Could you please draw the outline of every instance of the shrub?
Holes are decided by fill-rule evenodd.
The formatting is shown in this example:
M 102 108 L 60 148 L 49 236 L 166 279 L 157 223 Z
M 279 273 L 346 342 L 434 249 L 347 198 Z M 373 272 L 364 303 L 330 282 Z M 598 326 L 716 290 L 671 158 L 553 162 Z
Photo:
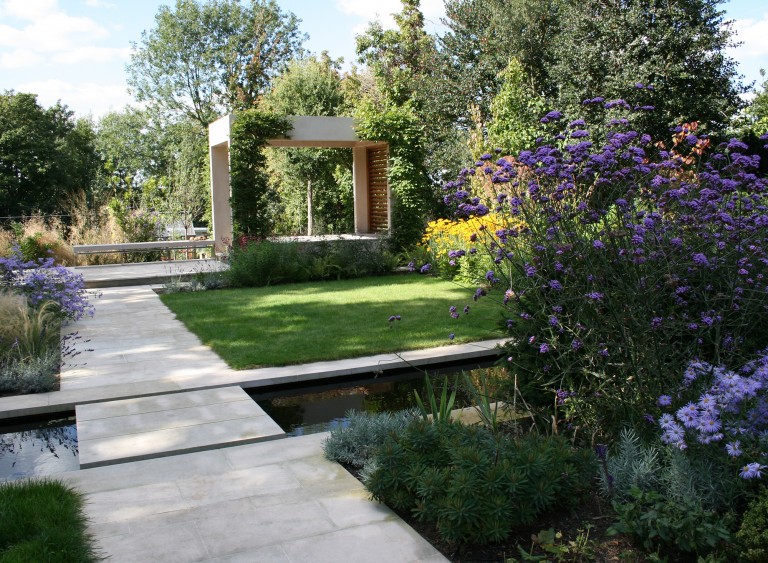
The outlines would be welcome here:
M 428 224 L 420 245 L 427 252 L 421 263 L 429 262 L 437 273 L 444 277 L 472 284 L 484 283 L 487 271 L 493 268 L 493 260 L 485 253 L 478 253 L 476 249 L 472 250 L 474 234 L 481 230 L 490 229 L 494 231 L 509 225 L 505 218 L 491 214 L 486 216 L 466 219 L 438 219 Z M 520 223 L 515 221 L 515 225 Z
M 456 181 L 446 186 L 447 197 L 461 217 L 482 217 L 492 213 L 522 221 L 524 226 L 474 232 L 477 248 L 492 258 L 495 266 L 486 273 L 486 281 L 498 289 L 508 317 L 510 367 L 522 384 L 530 382 L 541 388 L 576 393 L 578 424 L 595 432 L 617 433 L 624 425 L 638 423 L 652 407 L 665 383 L 694 357 L 730 366 L 737 365 L 753 350 L 768 346 L 768 334 L 760 328 L 768 298 L 768 265 L 763 256 L 768 223 L 764 201 L 768 183 L 754 174 L 758 161 L 745 153 L 746 146 L 735 139 L 723 144 L 705 160 L 702 156 L 710 140 L 693 134 L 692 127 L 679 129 L 674 150 L 659 149 L 649 136 L 630 129 L 621 108 L 630 109 L 626 101 L 605 102 L 605 108 L 612 118 L 606 144 L 599 148 L 590 143 L 584 120 L 572 120 L 551 143 L 503 159 L 484 154 L 473 170 L 464 170 Z M 563 115 L 552 111 L 544 118 L 551 124 L 561 122 Z M 468 193 L 471 183 L 481 181 L 481 194 Z M 585 101 L 586 107 L 603 102 L 600 98 Z
M 658 401 L 663 410 L 673 411 L 674 415 L 668 412 L 659 417 L 662 441 L 680 449 L 697 451 L 706 450 L 723 465 L 731 465 L 735 478 L 737 466 L 741 466 L 740 476 L 744 479 L 760 478 L 762 473 L 767 467 L 755 460 L 764 459 L 768 451 L 768 353 L 762 352 L 757 359 L 747 363 L 738 370 L 730 370 L 720 366 L 716 367 L 702 361 L 692 362 L 684 372 L 682 385 L 674 392 L 675 402 L 670 395 L 662 395 Z
M 418 419 L 409 425 L 401 434 L 389 437 L 375 453 L 372 465 L 365 477 L 365 484 L 374 499 L 384 502 L 394 509 L 412 512 L 418 520 L 434 523 L 443 539 L 453 542 L 491 542 L 505 539 L 513 527 L 531 522 L 539 514 L 560 505 L 577 501 L 588 488 L 594 472 L 593 457 L 589 451 L 575 451 L 561 438 L 528 435 L 518 440 L 499 435 L 495 436 L 484 427 L 445 422 L 433 424 Z
M 0 533 L 0 560 L 12 562 L 33 561 L 45 561 L 51 563 L 86 563 L 100 560 L 93 540 L 87 531 L 86 519 L 84 514 L 82 494 L 59 481 L 45 479 L 0 483 Z
M 64 239 L 65 228 L 57 217 L 46 219 L 39 215 L 32 215 L 19 222 L 12 223 L 10 230 L 0 232 L 0 256 L 8 257 L 19 251 L 25 260 L 33 260 L 49 258 L 53 258 L 55 263 L 63 265 L 74 265 L 76 262 L 74 254 L 70 246 Z
M 650 552 L 667 556 L 695 555 L 701 557 L 712 553 L 731 539 L 727 520 L 713 511 L 704 509 L 694 499 L 671 499 L 663 494 L 655 492 L 644 492 L 636 488 L 631 491 L 631 500 L 627 502 L 615 502 L 614 507 L 620 520 L 610 529 L 614 533 L 624 533 L 633 536 L 644 548 Z
M 682 503 L 693 501 L 708 510 L 728 511 L 739 510 L 743 493 L 743 485 L 733 479 L 728 466 L 709 456 L 699 455 L 689 455 L 676 448 L 667 446 L 656 441 L 651 444 L 645 444 L 633 430 L 627 429 L 622 431 L 619 443 L 614 454 L 599 446 L 598 450 L 602 466 L 599 478 L 602 491 L 618 501 L 626 501 L 632 497 L 632 491 L 637 489 L 643 492 L 657 492 L 665 495 L 668 499 Z
M 7 258 L 0 258 L 0 286 L 11 289 L 26 296 L 31 306 L 37 307 L 49 301 L 57 304 L 59 313 L 64 319 L 77 320 L 84 316 L 93 314 L 93 306 L 89 303 L 82 276 L 74 273 L 62 266 L 56 266 L 53 258 L 39 259 L 35 261 L 25 261 L 17 251 L 15 254 Z
M 226 276 L 230 284 L 235 287 L 251 287 L 272 285 L 278 283 L 292 283 L 315 280 L 351 278 L 385 274 L 391 272 L 397 264 L 396 258 L 386 250 L 383 243 L 366 241 L 323 241 L 312 243 L 280 242 L 249 240 L 243 244 L 233 246 L 230 253 L 230 261 Z
M 57 390 L 59 383 L 59 375 L 61 360 L 61 354 L 58 348 L 53 348 L 42 352 L 36 356 L 32 356 L 22 359 L 11 359 L 0 365 L 0 394 L 19 394 L 42 393 Z
M 736 535 L 740 548 L 740 557 L 742 561 L 765 562 L 768 558 L 768 488 L 763 487 L 758 497 L 753 500 L 744 514 L 740 527 Z
M 324 454 L 327 459 L 348 464 L 358 468 L 365 466 L 372 456 L 374 451 L 383 443 L 388 436 L 402 432 L 407 425 L 418 417 L 418 413 L 413 410 L 398 411 L 394 413 L 384 412 L 377 413 L 359 412 L 352 410 L 347 413 L 348 422 L 343 426 L 331 429 L 330 435 L 323 443 Z

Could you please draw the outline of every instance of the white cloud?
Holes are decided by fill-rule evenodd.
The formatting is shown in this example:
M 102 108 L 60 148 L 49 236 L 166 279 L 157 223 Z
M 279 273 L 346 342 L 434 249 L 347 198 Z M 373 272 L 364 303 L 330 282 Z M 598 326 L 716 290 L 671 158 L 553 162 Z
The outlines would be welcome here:
M 367 27 L 369 22 L 380 21 L 385 29 L 395 28 L 396 25 L 392 14 L 402 11 L 402 4 L 400 0 L 379 0 L 375 2 L 362 2 L 358 0 L 336 0 L 338 9 L 344 13 L 360 18 L 361 23 L 355 26 L 355 33 L 362 33 Z M 440 19 L 445 13 L 443 0 L 423 0 L 420 7 L 425 19 L 427 31 L 434 31 L 430 28 L 440 26 Z
M 74 83 L 58 80 L 32 81 L 21 85 L 14 89 L 18 92 L 30 92 L 38 95 L 38 102 L 44 107 L 48 107 L 60 100 L 76 113 L 79 118 L 90 114 L 95 118 L 102 116 L 111 109 L 121 109 L 132 101 L 126 90 L 126 85 L 117 83 L 107 84 L 101 84 L 93 82 L 79 83 Z
M 86 0 L 85 3 L 87 6 L 97 8 L 115 8 L 116 6 L 115 4 L 101 0 Z
M 5 14 L 26 21 L 33 21 L 52 13 L 57 7 L 58 0 L 5 0 L 0 6 L 0 14 Z
M 27 51 L 51 58 L 56 58 L 73 51 L 81 52 L 86 49 L 93 49 L 95 58 L 89 59 L 81 55 L 76 57 L 63 57 L 76 64 L 85 60 L 103 60 L 104 51 L 97 46 L 100 42 L 109 38 L 109 31 L 91 18 L 70 16 L 59 9 L 56 0 L 6 0 L 0 7 L 0 13 L 9 15 L 20 23 L 16 26 L 7 23 L 0 26 L 0 46 L 12 47 L 14 51 Z M 124 58 L 122 50 L 115 49 L 113 54 L 120 59 Z M 0 51 L 0 56 L 7 60 L 9 53 Z
M 98 63 L 108 62 L 117 60 L 128 61 L 131 52 L 131 48 L 122 48 L 90 47 L 79 47 L 66 51 L 55 54 L 52 60 L 55 62 L 65 64 L 76 64 L 85 62 Z
M 9 69 L 19 69 L 34 65 L 40 64 L 44 59 L 39 55 L 31 51 L 23 49 L 16 49 L 11 51 L 0 53 L 0 68 Z
M 734 21 L 733 28 L 736 33 L 736 40 L 743 43 L 737 48 L 742 57 L 763 57 L 768 56 L 768 13 L 764 13 L 761 19 L 743 19 Z

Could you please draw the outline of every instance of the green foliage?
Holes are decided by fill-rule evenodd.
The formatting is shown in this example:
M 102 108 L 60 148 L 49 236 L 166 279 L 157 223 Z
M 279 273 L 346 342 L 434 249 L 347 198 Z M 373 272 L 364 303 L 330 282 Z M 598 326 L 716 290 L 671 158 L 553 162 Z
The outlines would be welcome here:
M 578 530 L 578 535 L 575 540 L 563 541 L 563 533 L 554 531 L 554 528 L 549 528 L 531 536 L 532 547 L 530 552 L 525 551 L 522 547 L 517 546 L 523 561 L 593 561 L 595 557 L 595 543 L 589 539 L 589 532 L 592 525 L 587 523 L 584 530 Z M 544 555 L 534 555 L 535 550 L 542 551 Z
M 629 499 L 634 488 L 642 491 L 663 493 L 667 498 L 682 503 L 694 500 L 708 510 L 737 511 L 742 507 L 743 487 L 741 480 L 734 481 L 729 460 L 721 456 L 710 456 L 707 449 L 694 446 L 684 454 L 678 448 L 644 443 L 633 429 L 624 429 L 621 434 L 615 453 L 608 452 L 599 477 L 602 491 L 618 500 Z
M 594 470 L 594 460 L 590 451 L 574 451 L 562 438 L 528 435 L 518 440 L 502 436 L 495 436 L 485 428 L 445 422 L 432 424 L 418 419 L 397 436 L 390 436 L 374 455 L 373 469 L 368 473 L 365 483 L 373 498 L 386 503 L 396 510 L 411 511 L 418 520 L 435 523 L 442 538 L 452 542 L 491 542 L 505 540 L 513 527 L 532 522 L 536 516 L 548 510 L 577 501 L 588 489 Z
M 265 169 L 266 161 L 263 148 L 267 139 L 284 136 L 292 127 L 286 118 L 267 112 L 256 110 L 247 110 L 238 114 L 237 118 L 232 125 L 230 147 L 231 202 L 235 234 L 239 234 L 264 237 L 271 233 L 271 226 L 268 220 L 267 211 L 270 196 L 268 176 Z
M 45 350 L 36 356 L 28 356 L 22 359 L 11 359 L 2 365 L 0 372 L 0 394 L 20 394 L 43 393 L 57 390 L 59 385 L 59 375 L 61 360 L 61 354 L 58 347 Z
M 691 555 L 702 556 L 710 554 L 731 540 L 728 520 L 715 512 L 703 508 L 694 498 L 672 499 L 665 495 L 654 491 L 646 492 L 634 487 L 630 492 L 631 500 L 624 502 L 614 502 L 614 508 L 619 518 L 619 522 L 610 529 L 614 533 L 623 533 L 632 535 L 646 550 L 667 556 L 672 555 Z
M 388 436 L 401 433 L 410 422 L 416 419 L 418 415 L 415 410 L 406 410 L 393 413 L 387 412 L 360 412 L 352 410 L 347 413 L 348 423 L 344 426 L 333 428 L 329 436 L 323 443 L 323 452 L 327 459 L 348 464 L 361 469 L 368 463 L 376 449 L 382 444 Z
M 0 483 L 0 561 L 11 563 L 31 562 L 66 563 L 88 563 L 100 560 L 94 541 L 87 531 L 87 523 L 83 508 L 84 500 L 81 493 L 59 481 L 46 479 Z
M 279 283 L 291 283 L 315 280 L 351 278 L 388 274 L 394 270 L 397 260 L 385 247 L 383 243 L 366 241 L 324 241 L 313 243 L 250 241 L 244 246 L 232 247 L 229 268 L 224 275 L 232 287 L 254 287 L 272 285 Z
M 453 389 L 449 397 L 448 392 L 449 385 L 447 377 L 443 379 L 441 394 L 439 400 L 432 384 L 431 379 L 427 376 L 425 379 L 425 393 L 427 404 L 426 406 L 418 391 L 414 390 L 414 394 L 416 403 L 423 418 L 426 421 L 432 420 L 436 422 L 449 422 L 451 419 L 451 415 L 456 398 L 457 391 L 456 386 L 456 380 L 454 380 Z
M 632 489 L 637 488 L 644 491 L 653 490 L 658 486 L 661 476 L 661 468 L 660 453 L 658 449 L 652 446 L 645 446 L 635 431 L 631 429 L 625 429 L 621 432 L 617 452 L 607 457 L 604 469 L 599 475 L 601 487 L 605 494 L 615 495 L 619 498 L 628 498 Z
M 531 87 L 527 80 L 522 65 L 517 59 L 513 58 L 500 74 L 502 82 L 498 93 L 491 102 L 491 122 L 488 127 L 488 143 L 490 148 L 501 148 L 507 154 L 515 154 L 522 150 L 535 146 L 535 140 L 542 135 L 544 131 L 542 125 L 539 121 L 540 117 L 546 113 L 546 102 L 544 98 L 531 91 Z
M 228 113 L 235 109 L 253 107 L 272 79 L 285 68 L 289 60 L 302 54 L 302 44 L 306 37 L 298 31 L 299 20 L 293 13 L 281 11 L 275 0 L 253 0 L 246 5 L 234 0 L 177 0 L 175 7 L 161 6 L 155 18 L 155 29 L 143 32 L 140 44 L 135 44 L 127 70 L 129 86 L 138 101 L 148 101 L 155 108 L 168 115 L 190 117 L 205 127 L 223 113 Z
M 0 296 L 0 393 L 34 393 L 51 391 L 57 387 L 60 361 L 60 321 L 57 304 L 48 300 L 36 308 L 32 307 L 25 296 L 8 291 L 1 291 Z
M 741 524 L 736 536 L 740 549 L 739 557 L 741 561 L 763 562 L 768 560 L 768 488 L 762 487 L 758 496 L 749 505 L 743 516 Z
M 275 234 L 293 235 L 306 233 L 312 235 L 354 232 L 354 201 L 351 169 L 352 159 L 351 149 L 290 148 L 269 152 L 269 167 L 278 196 L 273 203 L 270 217 L 274 218 Z M 292 62 L 284 73 L 276 79 L 264 102 L 267 108 L 281 115 L 318 116 L 338 116 L 347 110 L 347 103 L 342 87 L 338 61 L 333 61 L 325 54 L 319 59 L 312 57 Z M 311 218 L 307 213 L 311 206 Z
M 379 108 L 369 100 L 363 99 L 356 110 L 357 132 L 359 137 L 370 140 L 383 141 L 389 143 L 389 180 L 392 196 L 392 231 L 391 236 L 394 247 L 400 249 L 416 243 L 420 238 L 428 215 L 435 205 L 428 178 L 424 169 L 423 126 L 413 108 L 408 105 Z
M 558 34 L 554 48 L 555 60 L 549 77 L 558 84 L 558 95 L 553 107 L 572 112 L 586 99 L 599 95 L 611 99 L 625 99 L 633 103 L 634 83 L 653 84 L 655 94 L 648 102 L 657 109 L 647 114 L 639 128 L 660 140 L 665 139 L 671 126 L 698 120 L 712 131 L 723 131 L 728 119 L 741 104 L 738 96 L 741 92 L 735 61 L 725 53 L 732 44 L 733 27 L 724 20 L 723 0 L 682 0 L 672 3 L 657 1 L 605 2 L 598 0 L 564 3 L 561 22 L 563 33 Z
M 81 190 L 89 191 L 98 166 L 98 160 L 94 149 L 93 128 L 89 121 L 75 121 L 72 112 L 59 103 L 49 108 L 45 109 L 38 104 L 36 94 L 5 92 L 0 95 L 0 215 L 8 217 L 28 216 L 38 211 L 48 214 L 58 212 L 59 207 Z

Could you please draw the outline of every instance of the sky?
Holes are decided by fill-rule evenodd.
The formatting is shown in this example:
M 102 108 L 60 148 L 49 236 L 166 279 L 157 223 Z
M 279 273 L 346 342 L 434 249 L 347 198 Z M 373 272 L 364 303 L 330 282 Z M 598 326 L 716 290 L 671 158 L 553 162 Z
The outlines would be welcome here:
M 140 43 L 142 31 L 152 29 L 159 5 L 176 3 L 171 0 L 0 0 L 0 92 L 7 90 L 35 93 L 41 106 L 48 107 L 60 100 L 80 117 L 91 116 L 96 119 L 111 109 L 118 110 L 133 101 L 127 91 L 125 66 L 129 61 L 133 43 Z M 354 62 L 355 35 L 363 32 L 371 20 L 381 20 L 385 27 L 395 27 L 391 14 L 400 10 L 400 0 L 277 0 L 282 10 L 293 12 L 302 20 L 300 27 L 310 38 L 305 47 L 317 54 L 326 49 L 333 58 L 343 57 L 347 63 Z M 743 43 L 728 53 L 737 61 L 745 83 L 761 83 L 760 68 L 768 68 L 768 0 L 730 0 L 723 5 L 727 19 L 733 20 L 738 40 Z M 421 8 L 430 32 L 442 33 L 443 0 L 421 0 Z

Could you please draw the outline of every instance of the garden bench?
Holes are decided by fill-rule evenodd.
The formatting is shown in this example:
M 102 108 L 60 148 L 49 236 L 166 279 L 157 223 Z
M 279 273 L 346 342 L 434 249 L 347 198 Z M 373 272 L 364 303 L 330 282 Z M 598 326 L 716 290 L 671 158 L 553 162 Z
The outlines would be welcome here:
M 86 255 L 104 253 L 124 253 L 133 252 L 164 251 L 169 258 L 172 250 L 183 250 L 211 248 L 211 257 L 215 257 L 214 250 L 214 241 L 209 239 L 199 240 L 192 239 L 190 240 L 174 240 L 143 242 L 111 243 L 110 244 L 76 245 L 72 247 L 75 255 Z

